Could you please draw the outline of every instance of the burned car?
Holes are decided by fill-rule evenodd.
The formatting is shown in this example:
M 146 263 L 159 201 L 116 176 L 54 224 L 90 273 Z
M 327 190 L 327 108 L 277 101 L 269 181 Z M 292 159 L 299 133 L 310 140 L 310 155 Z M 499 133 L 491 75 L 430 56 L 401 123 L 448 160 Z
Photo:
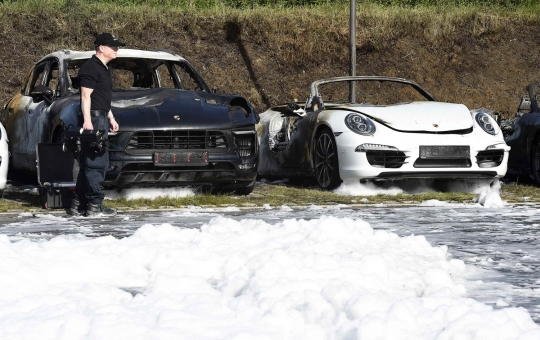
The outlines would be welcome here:
M 520 100 L 515 117 L 501 121 L 500 126 L 504 134 L 506 143 L 512 148 L 509 155 L 508 166 L 508 174 L 517 176 L 521 175 L 529 177 L 533 179 L 537 185 L 540 185 L 540 111 L 538 99 L 538 91 L 539 83 L 533 82 L 527 86 L 526 93 Z
M 249 194 L 253 189 L 256 177 L 258 146 L 255 128 L 258 118 L 251 105 L 245 98 L 237 95 L 224 95 L 213 92 L 188 61 L 172 52 L 119 49 L 117 57 L 108 64 L 113 81 L 112 111 L 120 127 L 118 132 L 109 134 L 110 167 L 106 174 L 104 186 L 121 188 L 130 186 L 179 185 L 189 185 L 233 191 L 239 194 Z M 83 51 L 61 50 L 45 56 L 32 67 L 19 93 L 6 104 L 2 119 L 8 135 L 13 170 L 36 171 L 36 145 L 44 143 L 64 143 L 70 127 L 80 126 L 80 95 L 77 77 L 80 66 L 93 55 L 95 51 Z M 73 172 L 77 172 L 77 162 L 73 162 Z
M 402 78 L 371 76 L 341 77 L 319 80 L 312 83 L 309 96 L 305 104 L 290 103 L 273 107 L 260 114 L 261 120 L 258 130 L 260 135 L 259 162 L 258 174 L 262 177 L 290 177 L 313 176 L 321 189 L 334 189 L 345 179 L 371 180 L 420 179 L 491 179 L 503 177 L 506 173 L 509 148 L 505 143 L 501 132 L 494 119 L 484 112 L 471 111 L 461 104 L 438 102 L 431 94 L 416 83 Z M 348 99 L 350 81 L 355 83 L 359 101 Z M 319 88 L 323 85 L 325 89 L 324 96 Z

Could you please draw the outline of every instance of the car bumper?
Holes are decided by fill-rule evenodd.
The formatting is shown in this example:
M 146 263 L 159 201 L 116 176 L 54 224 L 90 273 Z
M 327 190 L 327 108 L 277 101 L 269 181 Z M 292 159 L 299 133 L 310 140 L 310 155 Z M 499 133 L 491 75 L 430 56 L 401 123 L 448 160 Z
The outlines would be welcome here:
M 344 179 L 359 178 L 378 180 L 401 179 L 416 179 L 445 178 L 449 179 L 466 178 L 502 178 L 506 173 L 507 169 L 508 155 L 510 148 L 502 140 L 496 139 L 486 134 L 478 136 L 474 133 L 468 135 L 432 134 L 410 133 L 402 135 L 400 139 L 379 139 L 374 137 L 370 139 L 350 133 L 344 133 L 336 137 L 338 152 L 340 177 Z M 456 147 L 468 150 L 468 156 L 458 155 L 447 156 L 420 155 L 420 147 L 427 146 L 436 150 L 439 149 Z M 389 161 L 385 162 L 385 153 L 377 151 L 358 151 L 358 146 L 365 144 L 393 147 L 394 152 L 387 152 Z M 497 159 L 495 162 L 491 162 L 489 157 L 495 155 Z M 374 154 L 379 157 L 380 162 L 374 162 Z
M 140 154 L 134 155 L 123 152 L 116 152 L 111 150 L 109 165 L 104 184 L 106 186 L 122 186 L 120 187 L 155 185 L 176 185 L 187 186 L 191 185 L 216 186 L 226 189 L 242 188 L 252 183 L 256 179 L 257 171 L 257 154 L 247 157 L 240 157 L 236 152 L 224 153 L 216 153 L 208 152 L 208 162 L 202 165 L 189 166 L 185 165 L 173 166 L 160 166 L 155 164 L 153 154 Z

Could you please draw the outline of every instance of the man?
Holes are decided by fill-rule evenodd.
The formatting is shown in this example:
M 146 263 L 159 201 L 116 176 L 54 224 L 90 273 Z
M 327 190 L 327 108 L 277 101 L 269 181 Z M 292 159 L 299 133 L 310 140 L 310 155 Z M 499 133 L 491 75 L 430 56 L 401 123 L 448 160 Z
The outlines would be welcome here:
M 78 78 L 81 95 L 80 105 L 83 122 L 82 126 L 84 130 L 103 130 L 108 138 L 109 122 L 112 133 L 118 131 L 119 127 L 111 110 L 112 80 L 107 64 L 116 57 L 119 46 L 126 46 L 111 33 L 102 33 L 97 36 L 94 42 L 96 53 L 80 67 Z M 99 150 L 88 143 L 83 142 L 79 156 L 80 170 L 78 176 L 73 200 L 69 213 L 73 215 L 81 216 L 85 204 L 87 205 L 86 216 L 97 216 L 102 215 L 109 216 L 116 215 L 116 210 L 103 205 L 104 194 L 100 186 L 104 180 L 106 172 L 109 166 L 109 156 L 107 148 Z

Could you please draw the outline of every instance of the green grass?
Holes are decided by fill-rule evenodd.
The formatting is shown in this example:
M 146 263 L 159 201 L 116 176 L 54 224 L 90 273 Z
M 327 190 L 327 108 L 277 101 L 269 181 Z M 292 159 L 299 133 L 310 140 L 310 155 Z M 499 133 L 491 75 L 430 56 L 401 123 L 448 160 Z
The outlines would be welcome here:
M 0 200 L 0 213 L 11 212 L 24 212 L 41 208 L 39 196 L 35 193 L 28 192 L 12 193 L 5 192 L 3 196 Z
M 180 198 L 160 197 L 153 199 L 137 199 L 129 200 L 122 198 L 111 200 L 106 200 L 106 205 L 125 211 L 136 209 L 178 209 L 193 206 L 219 208 L 234 206 L 240 208 L 263 208 L 263 205 L 267 204 L 276 209 L 283 205 L 306 208 L 312 205 L 336 205 L 340 204 L 353 205 L 398 204 L 415 205 L 428 200 L 436 200 L 455 203 L 473 204 L 476 194 L 459 192 L 428 192 L 417 194 L 401 194 L 393 195 L 381 194 L 373 196 L 352 196 L 340 195 L 311 188 L 305 188 L 267 184 L 258 182 L 253 193 L 248 196 L 200 194 Z M 36 193 L 26 192 L 18 193 L 6 192 L 0 202 L 0 212 L 17 212 L 41 210 L 39 198 Z M 532 185 L 512 184 L 502 184 L 501 198 L 510 203 L 540 203 L 540 188 Z
M 540 203 L 540 188 L 532 184 L 518 184 L 514 183 L 512 184 L 507 184 L 502 186 L 501 191 L 501 197 L 510 203 L 523 203 L 527 202 L 532 203 Z
M 242 8 L 267 7 L 287 8 L 296 7 L 307 7 L 345 5 L 350 5 L 349 0 L 83 0 L 3 0 L 2 4 L 20 3 L 38 8 L 44 5 L 58 7 L 67 7 L 77 5 L 83 2 L 93 4 L 104 4 L 128 7 L 145 6 L 149 6 L 165 8 L 194 8 L 198 9 L 220 7 Z M 357 5 L 361 6 L 366 5 L 376 5 L 388 7 L 404 7 L 408 8 L 427 7 L 477 7 L 498 8 L 515 9 L 534 8 L 538 7 L 538 0 L 357 0 Z

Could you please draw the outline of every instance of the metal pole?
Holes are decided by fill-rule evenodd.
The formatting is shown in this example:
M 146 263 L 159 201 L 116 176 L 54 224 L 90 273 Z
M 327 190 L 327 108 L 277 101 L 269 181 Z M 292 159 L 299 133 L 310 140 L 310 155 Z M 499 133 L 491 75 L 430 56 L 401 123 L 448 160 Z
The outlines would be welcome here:
M 356 76 L 356 0 L 350 0 L 350 76 Z M 356 90 L 356 84 L 354 81 L 350 81 L 349 86 L 349 99 L 352 104 L 356 102 L 355 94 Z

